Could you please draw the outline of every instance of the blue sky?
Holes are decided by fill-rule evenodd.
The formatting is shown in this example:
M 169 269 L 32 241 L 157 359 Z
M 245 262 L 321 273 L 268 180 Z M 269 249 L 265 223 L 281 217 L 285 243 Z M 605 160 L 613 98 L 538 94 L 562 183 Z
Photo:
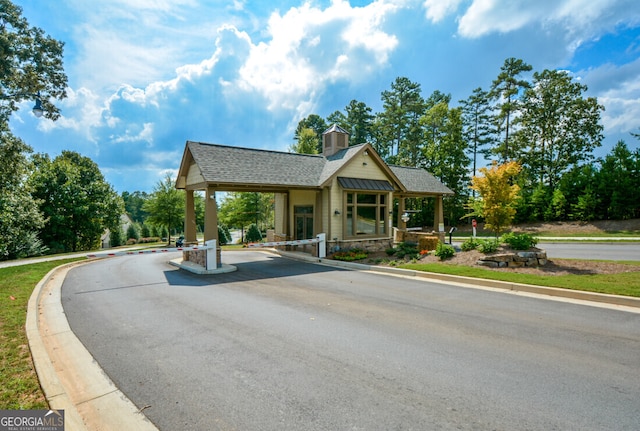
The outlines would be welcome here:
M 11 129 L 37 151 L 56 156 L 63 150 L 73 150 L 96 161 L 108 182 L 118 191 L 151 191 L 167 172 L 176 175 L 186 140 L 286 151 L 293 142 L 293 132 L 299 120 L 311 114 L 326 115 L 345 108 L 352 99 L 364 102 L 376 112 L 381 110 L 380 94 L 400 75 L 420 84 L 424 98 L 436 90 L 451 94 L 454 101 L 467 98 L 476 87 L 489 88 L 506 58 L 517 57 L 532 65 L 534 70 L 559 69 L 570 71 L 606 109 L 602 117 L 605 139 L 596 156 L 604 156 L 620 138 L 635 150 L 640 142 L 629 134 L 640 131 L 640 2 L 634 0 L 488 0 L 268 1 L 170 0 L 14 0 L 30 23 L 65 43 L 64 66 L 69 79 L 68 98 L 58 102 L 63 117 L 55 122 L 34 118 L 27 102 L 12 116 Z

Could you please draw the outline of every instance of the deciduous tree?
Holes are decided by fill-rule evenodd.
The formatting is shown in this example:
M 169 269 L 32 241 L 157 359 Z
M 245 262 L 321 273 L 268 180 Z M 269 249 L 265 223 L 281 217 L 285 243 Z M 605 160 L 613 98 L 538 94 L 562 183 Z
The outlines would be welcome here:
M 158 181 L 151 195 L 145 202 L 142 209 L 149 214 L 148 221 L 156 225 L 164 227 L 168 233 L 167 238 L 169 245 L 171 242 L 171 233 L 174 231 L 181 231 L 184 225 L 185 203 L 184 192 L 175 188 L 175 183 L 170 174 L 166 174 L 163 180 Z
M 294 139 L 298 143 L 301 137 L 301 133 L 303 129 L 312 129 L 315 133 L 317 139 L 316 144 L 317 149 L 316 154 L 321 153 L 322 151 L 322 134 L 328 127 L 326 122 L 323 118 L 316 114 L 312 114 L 307 117 L 303 119 L 299 122 L 295 132 Z
M 22 9 L 9 0 L 0 0 L 0 260 L 22 257 L 41 253 L 45 250 L 38 235 L 38 230 L 44 226 L 44 221 L 37 202 L 31 195 L 31 190 L 26 178 L 33 168 L 28 158 L 33 149 L 9 132 L 9 118 L 12 112 L 16 111 L 22 101 L 39 98 L 46 118 L 55 119 L 59 116 L 58 108 L 51 103 L 50 99 L 60 99 L 66 96 L 65 90 L 67 81 L 62 65 L 62 44 L 46 35 L 43 30 L 30 26 L 28 22 L 22 15 Z
M 293 152 L 303 154 L 318 154 L 318 143 L 319 139 L 314 130 L 310 128 L 303 128 L 298 132 L 297 142 L 290 147 L 290 151 Z
M 22 9 L 9 0 L 0 0 L 0 116 L 1 124 L 5 126 L 11 113 L 19 108 L 19 103 L 25 100 L 34 100 L 34 96 L 38 95 L 46 118 L 55 119 L 59 117 L 59 110 L 50 100 L 66 98 L 67 77 L 63 69 L 63 43 L 46 35 L 42 29 L 30 26 L 27 20 L 22 15 Z
M 520 129 L 514 134 L 514 152 L 520 156 L 518 158 L 531 174 L 536 176 L 539 182 L 548 186 L 552 194 L 564 173 L 580 163 L 590 161 L 593 157 L 593 150 L 601 145 L 603 127 L 600 123 L 600 114 L 603 109 L 593 97 L 583 97 L 588 87 L 573 80 L 566 71 L 546 70 L 534 73 L 532 86 L 524 92 L 519 117 L 516 121 Z
M 97 165 L 90 159 L 72 151 L 64 151 L 52 161 L 48 155 L 37 155 L 35 159 L 36 169 L 30 179 L 34 197 L 39 200 L 41 210 L 47 221 L 41 231 L 41 236 L 46 245 L 55 251 L 66 251 L 89 250 L 98 246 L 101 235 L 108 229 L 112 229 L 119 225 L 124 206 L 120 197 L 105 180 Z
M 38 236 L 39 229 L 44 225 L 44 220 L 37 201 L 32 197 L 30 185 L 26 181 L 33 168 L 27 156 L 33 150 L 21 140 L 4 129 L 0 129 L 0 260 L 14 259 L 40 253 L 44 251 Z
M 511 180 L 520 172 L 521 166 L 516 162 L 509 162 L 499 165 L 494 161 L 490 168 L 483 167 L 479 169 L 482 176 L 473 176 L 471 188 L 478 192 L 479 197 L 472 200 L 469 206 L 473 211 L 467 217 L 483 217 L 486 227 L 493 230 L 497 238 L 512 222 L 516 213 L 516 203 L 519 197 L 520 187 Z

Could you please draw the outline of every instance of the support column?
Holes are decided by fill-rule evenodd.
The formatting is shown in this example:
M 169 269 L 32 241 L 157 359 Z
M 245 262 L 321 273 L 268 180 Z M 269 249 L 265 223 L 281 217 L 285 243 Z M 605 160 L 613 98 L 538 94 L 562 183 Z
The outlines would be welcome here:
M 217 204 L 215 194 L 215 188 L 211 187 L 207 187 L 205 194 L 205 215 L 204 238 L 205 243 L 210 240 L 216 240 L 217 245 L 216 250 L 217 259 L 216 260 L 218 266 L 221 266 L 221 249 L 219 241 L 218 232 Z
M 406 197 L 402 197 L 398 199 L 397 224 L 397 229 L 394 235 L 394 242 L 400 243 L 405 241 L 406 235 L 407 223 L 402 220 L 402 216 L 406 210 Z
M 197 232 L 195 215 L 194 190 L 186 190 L 186 197 L 185 220 L 185 224 L 184 228 L 185 236 L 185 242 L 188 244 L 197 242 Z
M 443 214 L 443 199 L 442 195 L 435 197 L 434 213 L 434 229 L 438 234 L 440 241 L 444 243 L 445 239 L 444 217 Z
M 218 228 L 217 205 L 215 195 L 215 188 L 211 187 L 207 187 L 205 197 L 205 216 L 204 239 L 206 241 L 214 239 L 219 241 L 218 234 Z
M 403 198 L 399 198 L 398 212 L 397 217 L 398 229 L 402 230 L 406 230 L 407 226 L 406 224 L 407 223 L 402 220 L 402 216 L 404 213 L 406 209 L 406 198 L 402 197 Z

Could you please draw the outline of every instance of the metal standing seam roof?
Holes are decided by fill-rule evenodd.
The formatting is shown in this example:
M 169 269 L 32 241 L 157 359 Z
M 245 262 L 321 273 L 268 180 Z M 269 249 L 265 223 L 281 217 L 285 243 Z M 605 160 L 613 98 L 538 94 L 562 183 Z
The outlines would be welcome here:
M 345 177 L 338 177 L 338 181 L 341 186 L 345 189 L 357 190 L 380 191 L 394 191 L 393 187 L 388 181 L 384 180 L 376 180 L 355 178 Z
M 187 141 L 187 147 L 199 169 L 205 182 L 220 184 L 264 187 L 266 185 L 287 188 L 319 188 L 328 180 L 337 174 L 366 144 L 351 146 L 328 157 L 320 155 L 313 155 L 237 147 L 191 141 Z M 436 194 L 453 194 L 451 190 L 423 169 L 394 166 L 389 166 L 390 171 L 396 176 L 409 193 Z M 366 181 L 358 187 L 376 187 L 369 190 L 393 190 L 392 184 L 383 185 L 374 180 L 360 179 Z M 346 179 L 348 185 L 355 186 L 354 179 Z M 378 187 L 389 187 L 383 189 Z

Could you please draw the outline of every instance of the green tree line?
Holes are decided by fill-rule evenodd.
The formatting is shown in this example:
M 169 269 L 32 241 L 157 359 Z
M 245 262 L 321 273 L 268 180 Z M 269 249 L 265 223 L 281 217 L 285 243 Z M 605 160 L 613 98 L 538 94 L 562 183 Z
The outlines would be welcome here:
M 508 57 L 487 89 L 477 88 L 465 99 L 453 104 L 450 95 L 437 90 L 424 98 L 420 84 L 405 77 L 397 77 L 389 89 L 381 92 L 382 111 L 375 113 L 365 102 L 353 100 L 341 111 L 336 111 L 324 118 L 314 113 L 298 122 L 290 151 L 304 153 L 320 153 L 322 149 L 321 134 L 334 122 L 350 133 L 350 146 L 369 142 L 387 163 L 427 169 L 456 194 L 445 198 L 445 223 L 456 226 L 465 214 L 465 205 L 476 193 L 470 186 L 480 167 L 496 163 L 517 162 L 522 168 L 513 180 L 521 190 L 514 222 L 617 219 L 640 218 L 640 150 L 631 151 L 624 141 L 619 141 L 606 157 L 596 158 L 593 151 L 602 145 L 603 134 L 600 115 L 604 109 L 595 98 L 586 96 L 587 87 L 565 71 L 551 70 L 533 71 L 533 67 L 520 59 Z M 408 202 L 408 208 L 424 211 L 413 222 L 419 225 L 433 218 L 429 202 Z

